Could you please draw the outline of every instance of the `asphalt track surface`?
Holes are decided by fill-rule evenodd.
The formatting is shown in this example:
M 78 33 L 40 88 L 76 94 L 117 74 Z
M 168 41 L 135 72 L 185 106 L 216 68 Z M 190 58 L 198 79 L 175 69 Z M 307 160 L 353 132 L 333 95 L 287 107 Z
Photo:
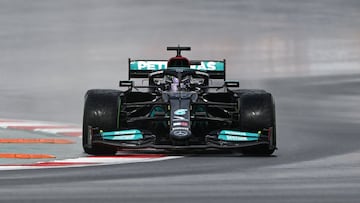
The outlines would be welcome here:
M 191 58 L 228 58 L 228 79 L 241 79 L 243 88 L 261 87 L 273 93 L 276 100 L 279 150 L 271 157 L 246 157 L 239 154 L 215 153 L 191 153 L 182 158 L 157 162 L 72 168 L 7 171 L 0 171 L 0 202 L 238 202 L 358 202 L 360 198 L 360 153 L 359 149 L 360 97 L 360 5 L 359 1 L 264 1 L 250 1 L 199 1 L 195 3 L 158 1 L 151 3 L 144 1 L 69 1 L 0 1 L 0 48 L 0 91 L 1 117 L 81 123 L 82 96 L 86 89 L 114 87 L 118 80 L 126 78 L 127 57 L 144 58 L 169 58 L 168 52 L 164 55 L 166 46 L 177 44 L 192 45 L 193 51 L 187 55 Z

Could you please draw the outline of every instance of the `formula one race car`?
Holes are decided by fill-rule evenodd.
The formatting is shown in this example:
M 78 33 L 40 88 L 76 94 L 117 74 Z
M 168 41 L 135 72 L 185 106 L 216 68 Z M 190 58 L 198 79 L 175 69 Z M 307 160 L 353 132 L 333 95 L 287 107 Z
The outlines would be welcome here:
M 225 81 L 225 60 L 218 61 L 210 60 L 190 61 L 181 55 L 181 51 L 189 51 L 191 47 L 167 47 L 167 50 L 177 51 L 177 55 L 167 60 L 129 60 L 129 76 L 127 81 L 120 81 L 119 86 L 127 89 L 123 91 L 118 90 L 98 89 L 88 90 L 85 96 L 85 102 L 83 120 L 83 148 L 86 153 L 95 155 L 114 154 L 120 149 L 133 149 L 150 148 L 170 150 L 213 149 L 238 151 L 246 154 L 271 155 L 276 148 L 276 130 L 274 101 L 271 94 L 263 90 L 256 90 L 238 89 L 239 81 Z M 141 81 L 141 85 L 136 85 L 136 80 Z M 212 85 L 220 81 L 220 85 Z

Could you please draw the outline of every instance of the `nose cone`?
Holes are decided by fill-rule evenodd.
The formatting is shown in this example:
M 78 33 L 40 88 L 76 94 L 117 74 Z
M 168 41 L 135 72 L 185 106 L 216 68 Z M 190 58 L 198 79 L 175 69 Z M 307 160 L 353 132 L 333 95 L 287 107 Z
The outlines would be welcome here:
M 186 140 L 190 138 L 191 136 L 191 132 L 187 129 L 175 129 L 170 132 L 170 137 L 175 140 Z

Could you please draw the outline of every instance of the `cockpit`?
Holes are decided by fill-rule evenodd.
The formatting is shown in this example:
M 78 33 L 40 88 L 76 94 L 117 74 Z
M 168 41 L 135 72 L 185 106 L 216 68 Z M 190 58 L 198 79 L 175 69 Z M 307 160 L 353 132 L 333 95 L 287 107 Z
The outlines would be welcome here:
M 208 74 L 201 72 L 188 68 L 184 69 L 183 67 L 173 67 L 173 68 L 165 70 L 155 72 L 150 74 L 149 81 L 152 85 L 159 87 L 163 91 L 191 91 L 202 90 L 208 86 L 209 77 Z

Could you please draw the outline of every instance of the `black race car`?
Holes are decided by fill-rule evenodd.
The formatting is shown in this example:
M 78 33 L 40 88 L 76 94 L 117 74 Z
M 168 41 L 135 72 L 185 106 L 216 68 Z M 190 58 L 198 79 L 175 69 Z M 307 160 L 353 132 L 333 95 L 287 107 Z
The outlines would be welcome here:
M 190 47 L 178 47 L 167 47 L 167 50 L 177 51 L 177 55 L 167 60 L 129 60 L 129 76 L 127 81 L 120 81 L 119 86 L 125 87 L 125 91 L 102 89 L 93 89 L 86 92 L 83 120 L 83 148 L 86 153 L 95 155 L 114 154 L 120 149 L 132 149 L 149 148 L 173 150 L 210 149 L 215 149 L 239 151 L 245 154 L 271 155 L 276 148 L 276 130 L 274 101 L 271 94 L 263 90 L 257 90 L 239 89 L 239 81 L 225 81 L 225 60 L 218 61 L 210 60 L 190 61 L 181 55 L 181 51 L 189 51 Z M 141 85 L 136 84 L 141 81 Z

